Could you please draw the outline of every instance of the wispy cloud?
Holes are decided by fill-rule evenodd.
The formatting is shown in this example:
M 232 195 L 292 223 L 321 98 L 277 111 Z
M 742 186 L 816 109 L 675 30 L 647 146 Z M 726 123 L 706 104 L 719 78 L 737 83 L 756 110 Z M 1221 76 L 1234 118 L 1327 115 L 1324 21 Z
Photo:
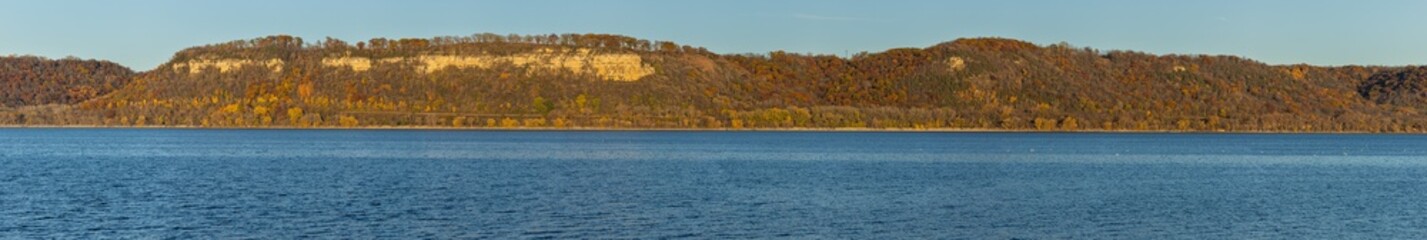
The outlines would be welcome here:
M 794 18 L 805 20 L 818 21 L 871 21 L 871 19 L 853 17 L 833 16 L 829 16 L 810 14 L 802 13 L 798 13 L 793 15 Z

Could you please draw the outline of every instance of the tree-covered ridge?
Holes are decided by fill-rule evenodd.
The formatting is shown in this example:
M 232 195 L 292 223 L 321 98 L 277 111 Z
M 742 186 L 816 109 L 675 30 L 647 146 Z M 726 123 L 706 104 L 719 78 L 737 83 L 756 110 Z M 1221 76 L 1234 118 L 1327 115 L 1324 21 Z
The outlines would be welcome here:
M 1358 90 L 1362 97 L 1378 103 L 1417 106 L 1427 106 L 1427 67 L 1416 67 L 1390 71 L 1383 71 L 1372 75 L 1360 86 Z
M 88 60 L 69 58 L 54 60 L 32 56 L 5 56 L 0 58 L 0 97 L 0 107 L 15 107 L 51 104 L 71 104 L 87 100 L 110 92 L 127 83 L 133 74 L 131 70 L 121 65 L 106 61 Z
M 345 123 L 392 125 L 490 125 L 487 120 L 532 121 L 518 125 L 571 126 L 575 123 L 612 122 L 619 111 L 630 117 L 672 118 L 653 114 L 670 114 L 682 110 L 659 105 L 656 110 L 631 106 L 657 102 L 674 103 L 690 107 L 713 108 L 714 100 L 687 94 L 739 81 L 721 70 L 705 50 L 663 42 L 653 42 L 609 35 L 500 36 L 483 34 L 470 37 L 390 40 L 378 39 L 351 44 L 333 38 L 307 45 L 299 38 L 278 36 L 192 48 L 177 53 L 174 60 L 136 78 L 135 87 L 87 105 L 106 116 L 104 124 L 153 124 L 207 126 L 341 126 Z M 613 78 L 603 75 L 613 60 L 629 61 L 641 71 L 637 78 Z M 463 58 L 495 59 L 478 67 L 459 67 L 455 65 L 433 65 L 430 59 Z M 695 85 L 677 83 L 687 76 L 718 80 Z M 521 62 L 531 55 L 549 61 Z M 543 125 L 531 117 L 564 116 L 547 118 Z M 351 59 L 359 59 L 366 64 L 352 64 Z M 550 68 L 552 62 L 565 67 Z M 589 65 L 572 66 L 572 61 Z
M 1127 51 L 1103 51 L 1060 44 L 1040 46 L 1016 40 L 987 38 L 959 40 L 922 49 L 895 49 L 880 53 L 858 55 L 849 59 L 776 53 L 740 61 L 756 78 L 772 85 L 765 89 L 789 90 L 805 86 L 817 86 L 806 91 L 768 91 L 791 105 L 803 105 L 806 93 L 821 97 L 810 105 L 857 106 L 864 109 L 895 107 L 904 109 L 887 111 L 908 113 L 932 109 L 941 110 L 942 116 L 915 114 L 867 119 L 869 126 L 885 127 L 1069 130 L 1086 129 L 1113 130 L 1340 131 L 1421 131 L 1422 123 L 1410 106 L 1378 105 L 1356 95 L 1357 84 L 1380 67 L 1351 67 L 1273 66 L 1232 56 L 1178 55 L 1159 56 Z M 861 90 L 855 95 L 839 93 L 850 89 Z
M 1411 74 L 1387 74 L 1407 68 L 1349 66 L 1345 67 L 1275 66 L 1233 56 L 1163 55 L 1073 47 L 1066 44 L 1039 45 L 1012 39 L 990 38 L 961 39 L 924 48 L 903 48 L 844 57 L 781 52 L 725 55 L 674 43 L 600 34 L 524 35 L 478 35 L 421 39 L 374 39 L 353 43 L 330 38 L 311 43 L 290 36 L 276 36 L 197 47 L 179 51 L 169 63 L 134 77 L 134 82 L 112 94 L 85 103 L 73 113 L 96 124 L 230 127 L 411 126 L 467 127 L 760 128 L 894 128 L 927 129 L 1268 131 L 1366 131 L 1419 132 L 1427 129 L 1420 109 L 1424 104 L 1405 96 L 1423 96 L 1414 81 Z

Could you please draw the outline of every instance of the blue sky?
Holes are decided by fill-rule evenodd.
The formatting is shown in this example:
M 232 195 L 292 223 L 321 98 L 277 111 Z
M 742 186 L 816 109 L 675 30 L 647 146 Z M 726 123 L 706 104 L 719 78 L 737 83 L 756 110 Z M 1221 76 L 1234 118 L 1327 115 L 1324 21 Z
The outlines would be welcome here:
M 381 36 L 390 38 L 462 35 L 485 32 L 531 34 L 564 33 L 612 33 L 699 46 L 721 53 L 741 53 L 783 50 L 794 52 L 839 54 L 903 47 L 922 47 L 963 37 L 996 36 L 1022 39 L 1041 44 L 1062 42 L 1101 49 L 1129 49 L 1154 53 L 1233 54 L 1275 64 L 1308 63 L 1322 65 L 1427 65 L 1427 1 L 1411 0 L 1320 1 L 1316 0 L 1206 0 L 1188 1 L 1134 0 L 1076 1 L 985 0 L 969 1 L 735 0 L 699 1 L 654 0 L 388 1 L 245 0 L 241 1 L 173 0 L 89 1 L 67 0 L 0 0 L 0 54 L 29 54 L 56 58 L 70 56 L 112 60 L 139 70 L 151 69 L 186 47 L 278 34 L 296 35 L 312 42 L 329 36 L 355 42 Z

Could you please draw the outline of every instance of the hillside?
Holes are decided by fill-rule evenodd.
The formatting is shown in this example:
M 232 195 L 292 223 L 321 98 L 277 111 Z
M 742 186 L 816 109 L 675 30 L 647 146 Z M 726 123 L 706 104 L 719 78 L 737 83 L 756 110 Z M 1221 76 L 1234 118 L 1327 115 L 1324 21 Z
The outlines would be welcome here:
M 1424 132 L 1422 68 L 1348 66 L 1344 67 L 1276 66 L 1232 56 L 1174 55 L 1161 56 L 1128 51 L 1103 51 L 1060 44 L 1040 45 L 1010 39 L 988 38 L 961 39 L 924 48 L 896 49 L 847 57 L 785 53 L 719 55 L 700 48 L 613 35 L 581 34 L 523 36 L 479 35 L 422 39 L 374 39 L 353 44 L 332 38 L 310 43 L 294 37 L 276 36 L 191 48 L 178 52 L 169 63 L 136 75 L 125 87 L 61 113 L 78 116 L 67 121 L 116 126 L 147 125 L 224 127 L 407 126 L 460 127 L 748 128 L 852 128 L 1068 130 L 1301 131 Z
M 11 124 L 37 122 L 42 123 L 68 123 L 82 117 L 70 116 L 57 118 L 60 112 L 69 112 L 67 105 L 77 103 L 110 93 L 128 82 L 134 74 L 129 68 L 108 61 L 86 60 L 71 58 L 55 60 L 31 56 L 0 56 L 0 124 Z
M 5 91 L 0 91 L 0 106 L 11 107 L 51 104 L 71 104 L 87 100 L 111 92 L 126 83 L 134 73 L 128 68 L 108 61 L 82 60 L 71 58 L 56 60 L 30 56 L 9 56 L 0 58 L 0 83 Z

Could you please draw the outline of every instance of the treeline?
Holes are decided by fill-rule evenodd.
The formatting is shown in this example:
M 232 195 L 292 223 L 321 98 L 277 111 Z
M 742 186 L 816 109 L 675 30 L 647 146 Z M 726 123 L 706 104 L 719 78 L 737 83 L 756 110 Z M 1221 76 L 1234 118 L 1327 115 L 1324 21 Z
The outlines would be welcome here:
M 786 105 L 819 110 L 819 106 L 853 107 L 838 114 L 810 114 L 815 118 L 844 119 L 849 115 L 857 116 L 841 125 L 816 122 L 810 125 L 790 124 L 786 121 L 769 121 L 770 117 L 743 117 L 732 119 L 760 126 L 799 126 L 901 128 L 949 128 L 1059 130 L 1282 131 L 1314 131 L 1419 132 L 1427 126 L 1418 111 L 1424 104 L 1381 104 L 1365 99 L 1358 89 L 1373 85 L 1363 80 L 1378 72 L 1378 79 L 1402 79 L 1413 75 L 1391 74 L 1401 68 L 1358 67 L 1273 66 L 1233 56 L 1180 55 L 1160 56 L 1130 51 L 1104 51 L 1061 44 L 1041 46 L 1013 39 L 982 38 L 957 40 L 922 49 L 895 49 L 879 53 L 863 53 L 847 58 L 775 52 L 767 55 L 738 55 L 726 57 L 742 66 L 759 85 L 753 87 L 770 110 L 751 110 L 740 116 L 781 115 Z M 1394 96 L 1424 93 L 1412 84 L 1395 84 Z
M 1427 106 L 1427 67 L 1417 67 L 1391 71 L 1383 71 L 1372 75 L 1359 87 L 1358 92 L 1362 97 L 1378 103 L 1411 106 Z
M 11 107 L 52 104 L 73 104 L 109 93 L 128 82 L 134 73 L 124 66 L 107 61 L 85 60 L 70 58 L 55 60 L 32 56 L 0 56 L 0 106 Z
M 218 127 L 311 126 L 427 126 L 652 127 L 704 127 L 719 109 L 744 109 L 752 99 L 735 87 L 751 80 L 739 79 L 737 68 L 703 49 L 664 42 L 639 40 L 621 36 L 592 34 L 521 37 L 481 34 L 468 37 L 387 40 L 379 38 L 353 44 L 331 38 L 313 43 L 295 37 L 277 36 L 198 47 L 180 51 L 170 62 L 136 77 L 133 86 L 82 106 L 103 118 L 101 125 L 177 125 Z M 537 66 L 500 63 L 485 67 L 447 68 L 432 72 L 419 71 L 420 61 L 382 61 L 393 58 L 417 58 L 421 56 L 501 56 L 546 52 L 556 55 L 586 50 L 590 54 L 632 54 L 640 57 L 640 63 L 656 70 L 654 74 L 629 82 L 610 81 L 587 73 Z M 174 66 L 188 62 L 224 59 L 252 60 L 253 64 L 224 71 L 209 67 L 196 72 Z M 368 69 L 328 66 L 323 61 L 334 58 L 359 58 L 372 62 Z M 279 68 L 265 65 L 274 59 L 282 62 Z
M 291 36 L 275 36 L 185 49 L 157 69 L 137 75 L 128 87 L 61 112 L 88 124 L 229 127 L 358 127 L 362 126 L 696 128 L 865 128 L 1059 130 L 1290 131 L 1427 132 L 1427 120 L 1419 110 L 1424 106 L 1421 68 L 1360 67 L 1275 66 L 1233 56 L 1155 55 L 1129 51 L 1104 51 L 1061 44 L 1039 45 L 1013 39 L 985 38 L 962 39 L 925 48 L 906 48 L 844 57 L 787 53 L 717 55 L 704 49 L 667 42 L 597 34 L 528 35 L 477 34 L 469 36 L 422 39 L 374 39 L 353 43 L 330 38 L 310 43 Z M 422 71 L 421 56 L 493 56 L 548 57 L 570 65 L 571 53 L 637 55 L 637 64 L 655 71 L 634 81 L 611 81 L 594 74 L 611 64 L 631 64 L 628 57 L 591 61 L 580 69 L 556 68 L 547 63 L 525 59 Z M 193 71 L 175 67 L 197 61 L 223 60 L 248 60 L 247 65 Z M 332 66 L 335 58 L 363 59 L 361 67 Z

